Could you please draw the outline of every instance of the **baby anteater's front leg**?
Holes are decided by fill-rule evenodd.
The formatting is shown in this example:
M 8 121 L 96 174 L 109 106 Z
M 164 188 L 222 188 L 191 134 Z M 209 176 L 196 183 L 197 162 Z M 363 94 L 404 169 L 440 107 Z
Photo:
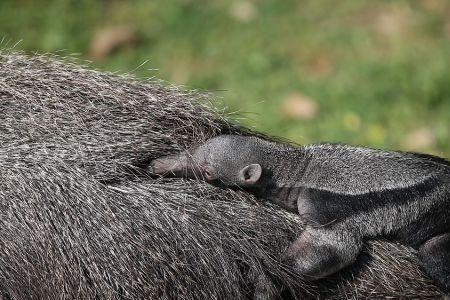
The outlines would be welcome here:
M 313 280 L 322 278 L 336 272 L 344 267 L 353 263 L 361 249 L 362 243 L 362 239 L 350 231 L 340 228 L 307 228 L 297 240 L 289 247 L 284 256 L 284 263 L 292 267 L 296 273 L 305 277 L 305 279 Z
M 421 246 L 419 250 L 419 256 L 420 262 L 423 268 L 428 275 L 440 285 L 440 286 L 446 293 L 450 293 L 450 233 L 446 233 L 432 238 L 430 239 Z

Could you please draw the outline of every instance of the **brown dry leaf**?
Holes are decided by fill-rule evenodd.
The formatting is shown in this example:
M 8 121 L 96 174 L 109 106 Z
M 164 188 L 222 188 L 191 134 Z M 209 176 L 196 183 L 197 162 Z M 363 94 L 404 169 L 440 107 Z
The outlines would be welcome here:
M 257 13 L 257 9 L 254 4 L 248 1 L 240 1 L 232 4 L 229 12 L 232 17 L 238 21 L 243 22 L 248 22 L 252 20 L 256 17 Z
M 321 55 L 314 58 L 309 65 L 309 70 L 311 74 L 322 77 L 323 76 L 327 76 L 331 74 L 334 70 L 334 66 L 331 60 L 326 56 L 325 55 Z
M 407 150 L 414 151 L 418 151 L 428 149 L 436 144 L 436 139 L 435 135 L 431 129 L 427 128 L 421 128 L 414 130 L 407 134 L 402 143 L 403 148 Z
M 448 1 L 449 0 L 423 0 L 419 2 L 425 9 L 431 12 L 440 14 L 445 12 Z
M 397 37 L 402 36 L 408 32 L 412 24 L 412 20 L 414 19 L 412 15 L 413 14 L 411 10 L 402 6 L 394 6 L 380 12 L 376 17 L 374 26 L 377 32 L 382 35 L 389 38 L 393 38 Z
M 114 51 L 119 48 L 123 46 L 133 44 L 137 39 L 135 29 L 129 26 L 119 26 L 117 27 L 110 27 L 99 30 L 94 36 L 91 42 L 89 53 L 89 57 L 93 59 L 102 59 L 106 57 Z
M 281 113 L 284 118 L 291 119 L 304 120 L 308 120 L 312 119 L 316 117 L 319 111 L 319 105 L 315 101 L 308 97 L 304 95 L 297 92 L 290 95 L 284 100 L 281 109 Z

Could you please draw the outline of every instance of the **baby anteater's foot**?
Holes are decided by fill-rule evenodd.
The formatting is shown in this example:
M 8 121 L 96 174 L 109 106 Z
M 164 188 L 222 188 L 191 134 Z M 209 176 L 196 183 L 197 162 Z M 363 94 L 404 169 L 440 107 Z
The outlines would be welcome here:
M 346 266 L 351 264 L 356 258 L 360 250 L 362 242 L 359 238 L 344 230 L 340 229 L 335 231 L 330 229 L 320 228 L 307 228 L 297 240 L 289 247 L 284 256 L 284 263 L 292 267 L 295 272 L 302 276 L 307 280 L 314 280 L 319 279 L 334 273 Z

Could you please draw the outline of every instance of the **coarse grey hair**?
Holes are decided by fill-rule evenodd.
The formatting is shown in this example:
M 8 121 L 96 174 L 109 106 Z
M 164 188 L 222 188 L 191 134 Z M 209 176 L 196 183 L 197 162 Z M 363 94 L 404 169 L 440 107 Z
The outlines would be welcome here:
M 435 298 L 442 294 L 420 271 L 414 249 L 381 240 L 367 243 L 361 256 L 353 267 L 319 282 L 307 283 L 279 264 L 279 256 L 301 232 L 303 224 L 300 218 L 269 204 L 261 203 L 245 192 L 217 188 L 205 183 L 182 180 L 164 180 L 147 177 L 144 168 L 152 159 L 198 145 L 214 135 L 227 133 L 248 135 L 253 133 L 226 120 L 221 114 L 204 104 L 211 100 L 211 95 L 164 85 L 157 81 L 138 81 L 132 77 L 91 70 L 69 60 L 46 55 L 29 56 L 4 49 L 0 57 L 0 295 L 6 299 L 73 299 L 78 298 L 123 299 L 151 298 L 166 299 L 245 299 L 251 297 L 256 279 L 266 275 L 284 282 L 293 297 L 335 299 L 390 298 Z

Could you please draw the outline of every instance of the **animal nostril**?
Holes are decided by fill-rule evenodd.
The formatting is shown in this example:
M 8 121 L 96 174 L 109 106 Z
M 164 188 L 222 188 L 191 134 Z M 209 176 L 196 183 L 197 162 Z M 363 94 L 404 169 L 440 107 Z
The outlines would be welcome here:
M 213 176 L 211 172 L 209 171 L 205 171 L 204 174 L 204 176 L 206 180 L 212 180 L 213 178 Z
M 157 174 L 161 171 L 161 161 L 158 161 L 158 159 L 154 159 L 156 160 L 151 161 L 147 168 L 148 173 Z

